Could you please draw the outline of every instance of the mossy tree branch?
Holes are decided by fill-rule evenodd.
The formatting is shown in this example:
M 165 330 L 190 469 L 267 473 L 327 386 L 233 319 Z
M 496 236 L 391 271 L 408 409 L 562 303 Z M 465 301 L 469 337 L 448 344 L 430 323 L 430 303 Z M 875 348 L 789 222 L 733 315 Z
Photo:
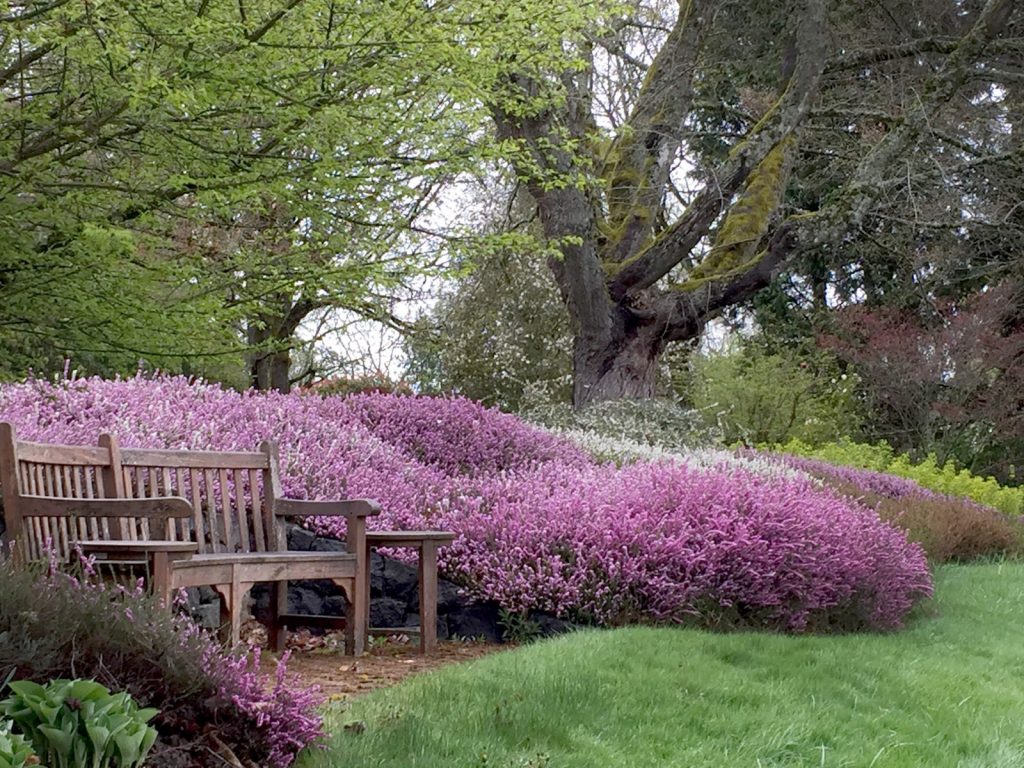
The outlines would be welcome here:
M 737 147 L 715 175 L 720 185 L 708 185 L 698 194 L 683 215 L 657 239 L 626 262 L 616 271 L 611 287 L 612 296 L 621 296 L 651 287 L 680 263 L 709 233 L 712 226 L 754 169 L 763 168 L 770 155 L 782 160 L 785 152 L 793 150 L 789 140 L 808 114 L 815 98 L 828 55 L 827 26 L 828 0 L 806 0 L 797 32 L 797 60 L 780 98 Z M 763 234 L 777 205 L 772 205 L 754 225 Z
M 604 252 L 604 260 L 615 263 L 625 261 L 650 237 L 659 214 L 672 165 L 682 143 L 684 122 L 692 105 L 694 75 L 703 37 L 720 2 L 713 0 L 682 0 L 675 24 L 648 70 L 630 117 L 616 135 L 601 174 L 606 183 L 608 212 L 607 233 L 610 241 Z

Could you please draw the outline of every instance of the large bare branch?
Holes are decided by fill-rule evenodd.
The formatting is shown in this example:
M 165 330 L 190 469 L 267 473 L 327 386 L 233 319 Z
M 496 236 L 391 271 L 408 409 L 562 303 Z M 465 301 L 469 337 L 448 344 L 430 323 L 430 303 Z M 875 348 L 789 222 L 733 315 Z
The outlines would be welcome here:
M 849 186 L 850 193 L 844 207 L 849 213 L 848 220 L 850 225 L 857 226 L 875 201 L 890 168 L 921 134 L 927 131 L 936 114 L 956 95 L 972 75 L 972 66 L 989 43 L 1004 30 L 1017 0 L 989 0 L 973 26 L 930 79 L 922 92 L 922 98 L 911 106 L 901 124 L 887 134 L 865 157 L 856 170 Z
M 799 127 L 810 110 L 816 95 L 828 54 L 827 27 L 828 0 L 806 0 L 802 17 L 797 29 L 795 66 L 781 97 L 765 117 L 755 125 L 715 176 L 719 181 L 718 185 L 709 185 L 701 191 L 681 217 L 656 240 L 622 266 L 611 285 L 611 295 L 620 296 L 650 287 L 667 274 L 686 257 L 708 233 L 711 226 L 754 170 Z
M 673 161 L 682 141 L 683 125 L 693 101 L 693 78 L 703 36 L 718 3 L 714 0 L 686 0 L 681 3 L 676 22 L 649 69 L 631 115 L 614 140 L 602 174 L 608 185 L 608 232 L 612 241 L 605 253 L 605 260 L 621 262 L 631 255 L 650 236 L 659 211 Z
M 695 326 L 699 327 L 729 306 L 749 298 L 768 284 L 798 248 L 836 241 L 863 218 L 884 188 L 888 169 L 927 128 L 934 115 L 956 95 L 971 76 L 971 66 L 994 38 L 1004 30 L 1016 0 L 989 0 L 976 22 L 922 89 L 925 96 L 908 113 L 901 124 L 893 130 L 868 153 L 855 171 L 847 194 L 837 208 L 823 211 L 813 216 L 787 220 L 774 231 L 766 247 L 747 269 L 728 275 L 724 279 L 705 281 L 694 289 L 682 291 L 673 304 L 669 319 L 666 323 L 668 337 L 686 338 Z

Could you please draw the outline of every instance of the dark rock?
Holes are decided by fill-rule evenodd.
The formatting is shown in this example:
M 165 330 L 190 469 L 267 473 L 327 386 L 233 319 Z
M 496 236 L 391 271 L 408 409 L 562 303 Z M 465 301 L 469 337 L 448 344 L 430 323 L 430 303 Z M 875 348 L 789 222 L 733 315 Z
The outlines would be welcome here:
M 497 604 L 492 602 L 479 602 L 462 606 L 448 613 L 446 617 L 448 626 L 451 636 L 467 639 L 473 639 L 482 638 L 490 642 L 503 642 L 503 631 L 499 621 L 499 609 Z
M 329 580 L 303 580 L 289 583 L 289 594 L 288 598 L 289 612 L 310 615 L 338 615 L 337 609 L 339 599 L 342 613 L 346 604 L 341 588 Z M 334 614 L 330 613 L 332 605 L 335 610 Z
M 386 558 L 383 561 L 383 577 L 382 586 L 383 594 L 391 598 L 402 601 L 411 607 L 418 606 L 418 572 L 416 568 L 394 559 Z
M 335 539 L 327 537 L 315 537 L 311 543 L 310 551 L 319 552 L 343 552 L 347 551 L 345 542 Z
M 347 603 L 342 590 L 331 581 L 321 580 L 302 580 L 289 582 L 287 612 L 304 615 L 343 615 L 346 609 Z M 258 584 L 251 590 L 252 607 L 253 615 L 259 620 L 265 622 L 270 618 L 270 584 Z
M 193 614 L 204 604 L 200 592 L 198 588 L 191 587 L 185 589 L 186 597 L 186 601 L 185 605 L 188 611 Z
M 286 524 L 288 548 L 291 551 L 340 552 L 346 551 L 345 542 L 331 537 L 319 536 L 304 527 L 291 523 Z
M 289 585 L 288 598 L 288 613 L 304 615 L 319 615 L 323 612 L 324 604 L 324 597 L 319 591 L 301 584 Z
M 375 552 L 371 552 L 370 561 L 370 592 L 371 600 L 375 598 L 385 597 L 384 590 L 384 558 Z
M 406 611 L 406 604 L 401 601 L 389 598 L 371 599 L 369 615 L 370 627 L 383 628 L 407 626 L 405 619 Z
M 198 594 L 200 604 L 205 604 L 220 600 L 220 594 L 211 586 L 200 586 L 196 588 Z
M 450 637 L 449 627 L 446 618 L 438 615 L 437 626 L 437 638 L 439 641 L 448 640 Z
M 442 617 L 438 615 L 436 623 L 436 636 L 439 641 L 446 640 L 450 638 L 449 628 L 446 620 Z M 420 615 L 417 613 L 409 613 L 405 619 L 404 626 L 410 628 L 418 628 L 420 625 Z
M 546 613 L 538 612 L 530 614 L 530 620 L 537 625 L 540 636 L 544 637 L 548 637 L 574 631 L 579 628 L 577 625 Z
M 311 548 L 316 537 L 313 532 L 299 526 L 293 524 L 288 526 L 287 535 L 288 549 L 294 551 L 309 551 Z
M 199 626 L 208 629 L 215 630 L 219 628 L 220 624 L 220 603 L 218 599 L 216 602 L 202 604 L 197 606 L 189 611 L 192 618 Z
M 320 615 L 335 616 L 343 616 L 347 613 L 348 602 L 342 593 L 338 595 L 325 598 L 323 602 Z
M 439 579 L 438 584 L 437 601 L 439 614 L 446 614 L 457 608 L 464 603 L 468 602 L 468 598 L 463 594 L 461 594 L 461 588 L 455 584 L 444 579 Z M 418 592 L 416 598 L 418 602 Z

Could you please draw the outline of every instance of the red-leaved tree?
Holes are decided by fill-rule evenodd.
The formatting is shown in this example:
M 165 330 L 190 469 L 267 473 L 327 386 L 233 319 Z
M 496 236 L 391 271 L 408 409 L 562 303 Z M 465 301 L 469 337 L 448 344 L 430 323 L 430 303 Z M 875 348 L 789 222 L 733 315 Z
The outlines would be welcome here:
M 820 342 L 854 367 L 860 375 L 878 436 L 888 439 L 899 449 L 936 453 L 941 460 L 953 458 L 969 468 L 1005 476 L 1012 472 L 1012 463 L 1024 439 L 1024 329 L 1008 322 L 1015 286 L 1004 285 L 959 301 L 948 301 L 930 307 L 927 315 L 888 308 L 847 307 L 836 314 L 837 332 L 821 337 Z

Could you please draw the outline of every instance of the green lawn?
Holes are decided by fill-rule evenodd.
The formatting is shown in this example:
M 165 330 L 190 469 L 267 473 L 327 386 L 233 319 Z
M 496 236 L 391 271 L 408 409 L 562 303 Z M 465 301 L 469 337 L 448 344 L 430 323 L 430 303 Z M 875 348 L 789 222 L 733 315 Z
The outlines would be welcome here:
M 810 766 L 1024 768 L 1024 564 L 942 567 L 936 576 L 937 600 L 907 630 L 898 634 L 833 637 L 791 637 L 756 634 L 719 635 L 687 630 L 640 628 L 579 633 L 437 671 L 331 711 L 328 724 L 334 736 L 330 749 L 300 761 L 301 768 L 382 766 L 411 767 L 568 768 L 739 766 Z M 366 727 L 344 731 L 343 725 L 358 721 Z

